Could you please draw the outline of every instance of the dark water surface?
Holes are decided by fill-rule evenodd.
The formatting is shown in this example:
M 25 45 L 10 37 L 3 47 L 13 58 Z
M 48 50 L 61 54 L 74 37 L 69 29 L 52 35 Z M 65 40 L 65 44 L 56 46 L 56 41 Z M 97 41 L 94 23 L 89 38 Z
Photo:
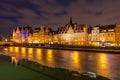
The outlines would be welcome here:
M 4 48 L 3 52 L 0 52 L 1 53 L 19 58 L 26 58 L 30 60 L 35 61 L 41 64 L 54 67 L 59 67 L 66 68 L 72 70 L 79 71 L 81 73 L 89 71 L 96 72 L 96 73 L 109 78 L 113 80 L 120 80 L 120 54 L 116 54 L 112 53 L 112 54 L 107 53 L 93 52 L 87 52 L 75 51 L 59 50 L 47 49 L 33 48 L 17 47 L 7 47 L 9 48 Z

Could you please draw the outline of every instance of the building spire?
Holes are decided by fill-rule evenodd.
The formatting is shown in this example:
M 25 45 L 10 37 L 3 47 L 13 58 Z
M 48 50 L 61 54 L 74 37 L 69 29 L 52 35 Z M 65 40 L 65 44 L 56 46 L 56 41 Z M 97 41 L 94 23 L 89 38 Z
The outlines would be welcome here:
M 72 17 L 70 17 L 70 25 L 72 25 Z

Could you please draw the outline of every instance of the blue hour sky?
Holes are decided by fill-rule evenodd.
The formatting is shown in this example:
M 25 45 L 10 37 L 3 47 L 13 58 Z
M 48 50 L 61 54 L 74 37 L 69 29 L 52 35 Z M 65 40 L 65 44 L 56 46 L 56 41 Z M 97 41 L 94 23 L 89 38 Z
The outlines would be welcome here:
M 0 0 L 0 35 L 7 35 L 11 34 L 13 28 L 20 26 L 31 25 L 29 26 L 36 27 L 40 27 L 41 25 L 48 26 L 52 28 L 55 30 L 63 25 L 64 25 L 69 22 L 69 19 L 71 15 L 73 19 L 73 22 L 80 24 L 96 25 L 99 24 L 103 25 L 110 24 L 119 24 L 120 22 L 120 0 Z

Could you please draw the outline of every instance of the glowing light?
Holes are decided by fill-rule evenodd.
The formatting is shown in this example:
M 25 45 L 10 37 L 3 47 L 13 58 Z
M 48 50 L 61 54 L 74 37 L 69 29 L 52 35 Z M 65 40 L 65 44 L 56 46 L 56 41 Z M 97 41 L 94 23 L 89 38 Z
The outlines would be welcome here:
M 5 39 L 6 42 L 9 40 Z
M 30 40 L 29 43 L 32 43 Z
M 100 68 L 97 70 L 101 70 L 97 72 L 100 74 L 103 74 L 103 72 L 105 76 L 106 75 L 110 72 L 108 72 L 110 67 L 109 66 L 108 62 L 109 64 L 108 59 L 108 58 L 106 54 L 101 53 L 99 54 L 98 55 L 98 59 L 97 68 Z
M 21 48 L 21 53 L 22 55 L 21 54 L 22 57 L 26 57 L 26 48 L 24 47 Z
M 102 42 L 106 41 L 104 40 L 106 39 L 102 39 Z
M 17 58 L 12 56 L 11 58 L 12 62 L 12 64 L 16 64 L 17 66 L 18 62 Z
M 8 51 L 8 48 L 4 48 L 5 51 Z
M 33 48 L 28 48 L 28 59 L 32 60 L 33 56 Z
M 75 68 L 79 68 L 79 54 L 76 50 L 72 55 L 72 64 Z
M 34 43 L 39 43 L 39 41 L 34 41 Z
M 76 39 L 75 42 L 77 41 Z
M 18 53 L 19 53 L 19 47 L 13 47 L 15 48 L 15 52 Z
M 52 66 L 54 62 L 53 57 L 53 56 L 52 52 L 53 54 L 52 50 L 47 50 L 47 60 L 50 66 L 51 65 Z
M 36 49 L 36 56 L 37 60 L 41 61 L 42 59 L 42 50 L 40 49 Z
M 11 53 L 12 51 L 13 53 L 13 47 L 9 47 Z
M 28 48 L 28 53 L 31 53 L 29 54 L 33 53 L 33 48 Z

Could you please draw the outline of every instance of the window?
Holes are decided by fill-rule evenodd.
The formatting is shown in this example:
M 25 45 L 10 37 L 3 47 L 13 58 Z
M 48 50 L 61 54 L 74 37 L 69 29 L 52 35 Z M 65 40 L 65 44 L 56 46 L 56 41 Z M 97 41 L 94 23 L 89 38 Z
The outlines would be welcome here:
M 113 33 L 111 33 L 111 36 L 113 36 Z
M 106 32 L 106 30 L 102 30 L 102 32 Z
M 108 29 L 108 31 L 114 31 L 114 29 Z

